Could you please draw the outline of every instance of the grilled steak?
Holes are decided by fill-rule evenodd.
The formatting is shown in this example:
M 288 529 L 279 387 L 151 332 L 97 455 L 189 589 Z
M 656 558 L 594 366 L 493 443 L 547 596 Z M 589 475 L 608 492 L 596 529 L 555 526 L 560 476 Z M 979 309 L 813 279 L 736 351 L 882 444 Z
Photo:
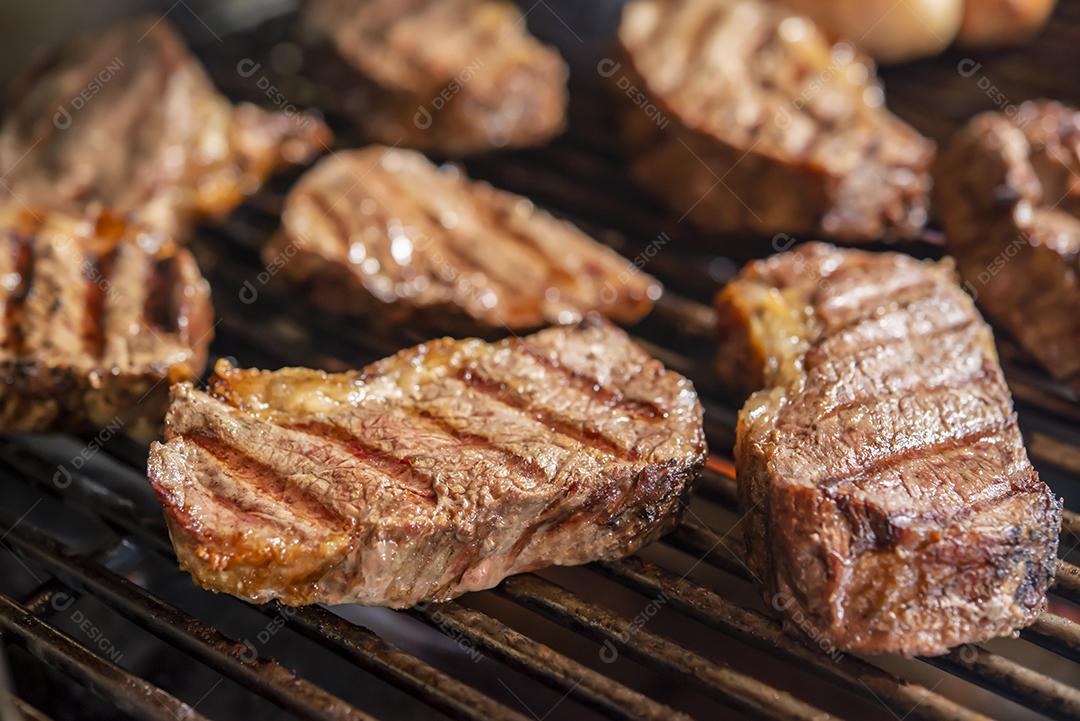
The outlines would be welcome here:
M 361 315 L 387 329 L 408 325 L 489 335 L 492 329 L 522 330 L 579 320 L 586 311 L 595 310 L 623 323 L 635 322 L 648 312 L 661 287 L 629 262 L 568 224 L 533 206 L 527 199 L 466 179 L 457 169 L 438 169 L 417 152 L 373 146 L 363 150 L 337 153 L 322 160 L 298 182 L 288 197 L 283 216 L 283 231 L 265 248 L 265 263 L 308 288 L 315 302 L 336 312 Z
M 103 33 L 79 35 L 16 83 L 8 101 L 6 120 L 0 130 L 0 194 L 12 194 L 20 203 L 68 203 L 79 211 L 87 204 L 97 204 L 116 211 L 136 214 L 140 222 L 180 236 L 193 221 L 222 216 L 243 200 L 281 163 L 305 161 L 330 140 L 326 127 L 314 117 L 267 112 L 247 103 L 233 107 L 217 90 L 167 21 L 150 19 L 123 24 Z
M 452 153 L 478 152 L 498 147 L 536 145 L 561 132 L 565 122 L 567 68 L 557 53 L 528 35 L 522 15 L 512 3 L 501 0 L 365 0 L 310 0 L 305 6 L 305 20 L 316 36 L 329 43 L 347 71 L 334 79 L 334 63 L 321 62 L 321 83 L 337 86 L 327 100 L 352 117 L 368 140 Z
M 493 344 L 477 340 L 437 340 L 403 351 L 357 372 L 334 374 L 295 368 L 272 372 L 236 369 L 220 361 L 206 394 L 186 383 L 175 386 L 166 425 L 166 443 L 151 446 L 149 478 L 162 502 L 178 558 L 200 585 L 258 602 L 276 598 L 290 604 L 355 602 L 402 607 L 495 586 L 505 576 L 551 565 L 577 564 L 629 555 L 673 526 L 695 471 L 704 461 L 702 410 L 690 383 L 646 355 L 620 330 L 594 316 L 583 322 Z
M 949 252 L 955 256 L 967 289 L 973 294 L 991 321 L 1011 334 L 1053 376 L 1080 391 L 1080 238 L 1080 188 L 1075 179 L 1080 169 L 1080 114 L 1054 101 L 1024 103 L 1012 117 L 997 112 L 977 116 L 950 141 L 936 168 L 936 206 L 945 226 Z
M 633 0 L 624 10 L 618 34 L 624 60 L 620 65 L 601 68 L 624 98 L 625 134 L 633 150 L 632 175 L 678 213 L 707 229 L 723 232 L 822 234 L 840 241 L 876 241 L 882 237 L 907 238 L 917 235 L 926 221 L 933 144 L 887 111 L 870 62 L 855 53 L 849 43 L 832 46 L 809 20 L 765 0 Z
M 0 432 L 50 431 L 90 432 L 120 424 L 133 436 L 147 440 L 159 430 L 167 405 L 169 383 L 198 377 L 204 367 L 211 329 L 209 290 L 190 254 L 146 229 L 125 224 L 113 215 L 74 215 L 53 211 L 24 209 L 9 203 L 0 205 L 0 298 L 2 305 L 0 368 L 5 389 L 0 397 Z
M 1045 592 L 1054 575 L 1061 505 L 1031 466 L 1020 435 L 989 330 L 959 286 L 948 263 L 925 263 L 897 254 L 876 254 L 813 244 L 752 264 L 718 296 L 723 374 L 730 379 L 736 369 L 755 369 L 748 377 L 761 387 L 741 409 L 737 431 L 736 458 L 741 500 L 748 514 L 745 529 L 749 568 L 763 581 L 767 599 L 810 635 L 839 648 L 868 653 L 939 654 L 956 645 L 1008 634 L 1032 622 L 1046 605 Z

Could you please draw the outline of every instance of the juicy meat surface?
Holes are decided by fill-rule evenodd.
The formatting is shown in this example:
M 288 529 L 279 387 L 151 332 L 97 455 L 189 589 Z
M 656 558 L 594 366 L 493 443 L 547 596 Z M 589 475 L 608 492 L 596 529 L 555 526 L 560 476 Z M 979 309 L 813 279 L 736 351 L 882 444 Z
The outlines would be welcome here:
M 660 294 L 660 285 L 626 260 L 566 222 L 555 219 L 526 199 L 468 179 L 457 168 L 438 168 L 417 152 L 372 146 L 362 150 L 339 152 L 323 159 L 298 182 L 286 199 L 282 230 L 264 251 L 267 267 L 281 267 L 284 276 L 307 288 L 316 303 L 338 313 L 360 315 L 388 329 L 403 325 L 490 335 L 492 330 L 530 330 L 554 323 L 572 323 L 594 310 L 622 323 L 634 323 L 646 314 Z
M 179 560 L 201 586 L 259 602 L 275 598 L 291 604 L 355 602 L 400 607 L 492 587 L 508 575 L 552 565 L 568 565 L 629 555 L 673 526 L 705 453 L 701 407 L 690 382 L 653 360 L 618 329 L 596 316 L 583 322 L 493 344 L 477 340 L 436 340 L 408 349 L 357 372 L 334 374 L 295 368 L 276 371 L 240 370 L 220 361 L 206 393 L 186 383 L 174 386 L 164 443 L 151 446 L 148 477 L 161 500 Z
M 526 30 L 523 16 L 512 3 L 501 0 L 374 0 L 358 3 L 351 0 L 312 0 L 305 5 L 305 21 L 317 36 L 327 40 L 352 73 L 331 83 L 339 86 L 333 97 L 354 120 L 368 139 L 384 143 L 452 153 L 478 152 L 498 147 L 538 145 L 562 131 L 565 121 L 568 69 L 556 51 L 535 40 Z
M 0 370 L 5 388 L 0 396 L 0 432 L 53 431 L 92 432 L 121 423 L 128 434 L 146 440 L 157 435 L 166 411 L 169 384 L 198 377 L 205 366 L 212 316 L 208 287 L 190 254 L 156 233 L 127 224 L 114 215 L 73 215 L 53 210 L 21 208 L 9 203 L 0 205 L 0 287 Z
M 871 62 L 854 52 L 850 43 L 831 45 L 810 20 L 765 0 L 634 0 L 625 7 L 618 34 L 623 56 L 621 65 L 608 69 L 617 94 L 624 99 L 624 133 L 632 150 L 631 174 L 678 213 L 712 231 L 825 235 L 839 241 L 876 241 L 882 238 L 907 239 L 918 235 L 926 220 L 933 144 L 886 110 Z
M 194 221 L 224 216 L 281 164 L 305 162 L 330 141 L 329 130 L 314 116 L 267 112 L 251 104 L 231 105 L 216 89 L 169 22 L 152 18 L 124 23 L 107 31 L 78 35 L 13 84 L 0 133 L 0 192 L 24 203 L 66 203 L 79 212 L 89 204 L 136 216 L 137 221 L 181 237 Z
M 949 141 L 935 170 L 936 206 L 945 227 L 948 251 L 956 257 L 964 283 L 993 323 L 1003 329 L 1056 378 L 1080 392 L 1080 188 L 1080 113 L 1055 101 L 1025 102 L 1015 114 L 987 113 L 975 117 Z
M 954 278 L 950 264 L 921 262 L 907 256 L 838 249 L 822 244 L 811 244 L 749 265 L 718 297 L 721 373 L 730 381 L 759 386 L 739 413 L 736 459 L 749 567 L 763 583 L 767 600 L 802 631 L 837 648 L 866 653 L 941 654 L 954 646 L 1006 635 L 1032 622 L 1046 606 L 1045 594 L 1055 572 L 1061 504 L 1029 463 L 988 328 Z M 738 370 L 755 368 L 745 379 L 732 375 Z

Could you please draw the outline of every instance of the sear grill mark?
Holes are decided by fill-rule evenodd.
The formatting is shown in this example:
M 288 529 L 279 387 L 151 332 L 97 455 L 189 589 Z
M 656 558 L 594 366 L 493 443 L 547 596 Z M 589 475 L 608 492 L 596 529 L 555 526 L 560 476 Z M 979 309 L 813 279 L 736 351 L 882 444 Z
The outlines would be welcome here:
M 180 320 L 182 312 L 182 302 L 177 291 L 182 287 L 178 257 L 173 255 L 153 261 L 148 280 L 149 285 L 145 301 L 144 314 L 149 327 L 168 333 L 178 332 L 184 324 Z
M 106 322 L 105 315 L 107 303 L 111 290 L 111 278 L 118 250 L 116 245 L 104 252 L 87 258 L 83 267 L 83 274 L 86 284 L 85 314 L 83 320 L 83 337 L 86 351 L 91 358 L 98 359 L 102 358 L 106 344 Z
M 574 388 L 588 395 L 603 405 L 626 412 L 635 419 L 652 421 L 667 418 L 667 412 L 651 402 L 627 397 L 623 394 L 605 387 L 597 380 L 569 368 L 532 347 L 522 339 L 514 338 L 509 342 L 512 348 L 529 356 L 547 369 L 560 375 Z
M 234 448 L 219 438 L 204 434 L 198 433 L 185 436 L 185 440 L 194 444 L 212 456 L 228 469 L 229 477 L 243 484 L 253 492 L 285 505 L 316 523 L 335 530 L 341 530 L 351 526 L 351 520 L 324 504 L 322 500 L 306 491 L 288 483 L 278 472 L 255 457 L 238 448 Z
M 418 416 L 430 422 L 465 446 L 476 448 L 486 452 L 490 452 L 498 455 L 504 464 L 531 480 L 535 484 L 544 483 L 550 480 L 543 468 L 533 461 L 494 443 L 490 438 L 456 427 L 446 419 L 436 415 L 425 409 L 419 409 Z
M 364 441 L 343 427 L 324 422 L 307 422 L 309 423 L 287 424 L 282 427 L 300 432 L 324 440 L 328 440 L 343 448 L 366 465 L 384 475 L 397 481 L 399 486 L 419 497 L 431 502 L 436 498 L 435 479 L 429 475 L 416 470 L 408 460 L 396 456 Z
M 485 377 L 475 369 L 460 369 L 456 376 L 471 389 L 487 396 L 504 405 L 511 407 L 536 420 L 553 432 L 569 437 L 590 448 L 609 454 L 620 460 L 635 461 L 640 458 L 635 449 L 626 449 L 601 433 L 579 425 L 541 409 L 531 406 L 528 400 L 515 393 L 504 384 Z

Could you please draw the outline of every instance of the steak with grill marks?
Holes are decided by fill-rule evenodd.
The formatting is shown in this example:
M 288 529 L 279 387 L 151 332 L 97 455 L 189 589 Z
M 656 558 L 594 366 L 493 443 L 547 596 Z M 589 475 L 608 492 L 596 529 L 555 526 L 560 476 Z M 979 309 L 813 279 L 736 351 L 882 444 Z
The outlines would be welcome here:
M 268 267 L 280 267 L 284 276 L 308 289 L 314 302 L 335 312 L 359 315 L 387 330 L 406 325 L 459 333 L 491 335 L 492 330 L 530 330 L 554 323 L 572 323 L 594 310 L 622 323 L 632 323 L 644 316 L 660 293 L 659 284 L 616 253 L 520 197 L 468 179 L 456 168 L 436 168 L 420 153 L 374 146 L 358 151 L 339 152 L 320 161 L 289 193 L 283 214 L 283 229 L 263 252 Z
M 325 102 L 350 116 L 368 140 L 456 154 L 540 144 L 562 131 L 565 121 L 568 69 L 556 51 L 538 42 L 526 31 L 524 18 L 514 4 L 501 0 L 373 0 L 312 0 L 304 5 L 306 25 L 333 47 L 330 57 L 319 58 L 320 81 L 329 92 Z
M 179 561 L 200 585 L 261 603 L 275 597 L 291 604 L 355 602 L 400 607 L 492 587 L 506 576 L 551 565 L 569 565 L 630 555 L 672 527 L 705 452 L 701 407 L 690 382 L 653 360 L 620 330 L 594 315 L 581 323 L 491 344 L 478 340 L 437 340 L 403 351 L 357 372 L 333 374 L 295 368 L 275 371 L 240 370 L 220 361 L 205 393 L 186 383 L 175 386 L 166 424 L 166 443 L 151 446 L 148 477 L 161 500 Z
M 1015 114 L 985 113 L 971 120 L 948 144 L 935 171 L 937 207 L 945 227 L 948 251 L 956 257 L 964 283 L 993 323 L 1004 329 L 1056 378 L 1080 391 L 1080 188 L 1080 112 L 1053 101 L 1023 103 Z
M 759 386 L 741 410 L 737 428 L 736 460 L 750 570 L 763 582 L 766 598 L 815 639 L 850 651 L 934 655 L 957 645 L 1007 635 L 1032 622 L 1046 606 L 1046 591 L 1054 575 L 1062 506 L 1029 463 L 988 328 L 956 281 L 950 264 L 811 244 L 748 266 L 718 297 L 721 334 L 720 372 L 730 383 Z
M 634 0 L 625 7 L 618 33 L 624 62 L 600 68 L 624 101 L 624 132 L 632 149 L 631 172 L 642 185 L 659 196 L 673 211 L 712 231 L 736 233 L 825 235 L 839 241 L 864 242 L 888 238 L 905 239 L 918 236 L 926 220 L 933 144 L 886 110 L 871 62 L 854 52 L 850 43 L 831 44 L 811 22 L 776 3 L 759 0 Z
M 13 84 L 0 133 L 0 175 L 5 181 L 0 190 L 25 203 L 67 203 L 80 212 L 88 203 L 137 216 L 138 221 L 181 237 L 194 221 L 224 217 L 281 164 L 304 162 L 331 139 L 325 126 L 315 116 L 268 112 L 248 103 L 233 107 L 216 89 L 167 20 L 150 18 L 126 23 L 106 31 L 77 36 Z
M 5 386 L 0 401 L 0 432 L 52 431 L 92 432 L 121 423 L 129 434 L 146 441 L 156 435 L 166 411 L 169 384 L 197 377 L 204 368 L 211 329 L 209 289 L 190 254 L 154 232 L 126 224 L 113 215 L 75 215 L 43 209 L 30 210 L 3 203 L 0 207 L 0 302 L 0 372 Z

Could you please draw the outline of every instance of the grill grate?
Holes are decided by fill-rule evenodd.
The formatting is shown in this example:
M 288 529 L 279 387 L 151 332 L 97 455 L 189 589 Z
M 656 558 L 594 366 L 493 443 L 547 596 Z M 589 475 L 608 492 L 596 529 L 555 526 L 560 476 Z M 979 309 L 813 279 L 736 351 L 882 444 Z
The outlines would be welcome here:
M 399 622 L 418 621 L 425 634 L 444 637 L 555 692 L 549 718 L 575 718 L 586 709 L 606 718 L 668 720 L 709 714 L 714 700 L 740 714 L 772 719 L 899 718 L 974 720 L 1004 712 L 1019 717 L 1080 718 L 1080 692 L 1062 680 L 1080 674 L 1080 629 L 1072 603 L 1080 603 L 1080 568 L 1061 561 L 1051 609 L 1016 640 L 1001 640 L 922 662 L 834 655 L 785 633 L 774 613 L 759 602 L 751 574 L 734 550 L 740 547 L 733 469 L 728 453 L 734 438 L 735 408 L 716 391 L 708 370 L 710 310 L 700 302 L 737 268 L 742 256 L 719 258 L 627 184 L 594 102 L 574 106 L 570 133 L 549 148 L 473 160 L 469 172 L 543 202 L 633 258 L 663 233 L 672 243 L 650 258 L 648 270 L 693 297 L 668 296 L 636 332 L 654 355 L 694 380 L 706 405 L 710 455 L 689 516 L 676 531 L 638 558 L 510 578 L 495 591 L 388 615 Z M 159 512 L 124 495 L 106 473 L 87 466 L 57 484 L 55 461 L 31 438 L 0 440 L 0 471 L 7 482 L 55 506 L 62 518 L 88 518 L 108 529 L 108 542 L 78 548 L 61 529 L 37 527 L 38 516 L 0 512 L 0 545 L 13 552 L 38 583 L 29 592 L 0 581 L 0 634 L 5 642 L 89 688 L 122 713 L 149 719 L 202 719 L 198 695 L 182 700 L 83 638 L 63 629 L 59 612 L 80 598 L 101 602 L 174 649 L 293 717 L 311 719 L 371 719 L 370 710 L 327 676 L 294 669 L 220 626 L 215 610 L 236 602 L 202 593 L 206 613 L 192 613 L 169 601 L 127 557 L 160 560 L 181 580 Z M 220 323 L 214 352 L 237 355 L 243 365 L 299 364 L 342 370 L 382 357 L 419 338 L 381 338 L 309 311 L 273 282 L 260 287 L 257 303 L 243 304 L 236 292 L 262 270 L 256 250 L 275 227 L 281 188 L 264 192 L 221 227 L 206 231 L 195 249 L 213 285 Z M 323 607 L 289 609 L 271 603 L 256 609 L 271 625 L 279 623 L 332 655 L 421 701 L 445 717 L 478 721 L 541 719 L 509 686 L 507 694 L 393 644 L 380 633 Z M 1060 492 L 1069 492 L 1080 477 L 1080 437 L 1068 424 L 1080 420 L 1080 407 L 1006 345 L 1002 352 L 1035 463 Z M 103 445 L 111 466 L 143 471 L 146 448 L 116 438 Z M 683 638 L 685 628 L 715 631 L 737 651 L 703 648 Z M 1061 545 L 1067 556 L 1080 542 L 1080 515 L 1067 513 Z M 1015 707 L 981 698 L 961 683 L 940 688 L 951 674 L 1019 704 Z M 665 690 L 670 681 L 634 683 L 653 672 L 687 687 L 691 700 Z M 617 604 L 591 588 L 598 578 L 624 591 Z M 799 673 L 826 681 L 829 691 L 808 693 Z M 744 647 L 763 654 L 766 662 L 731 663 Z M 1056 655 L 1053 678 L 1033 668 L 1049 666 L 1030 651 Z M 622 654 L 639 664 L 632 671 L 604 663 Z M 21 699 L 16 704 L 25 718 L 47 718 Z M 639 614 L 649 604 L 663 606 L 664 621 Z M 578 99 L 596 92 L 591 86 L 574 93 Z M 578 705 L 560 709 L 567 697 Z

